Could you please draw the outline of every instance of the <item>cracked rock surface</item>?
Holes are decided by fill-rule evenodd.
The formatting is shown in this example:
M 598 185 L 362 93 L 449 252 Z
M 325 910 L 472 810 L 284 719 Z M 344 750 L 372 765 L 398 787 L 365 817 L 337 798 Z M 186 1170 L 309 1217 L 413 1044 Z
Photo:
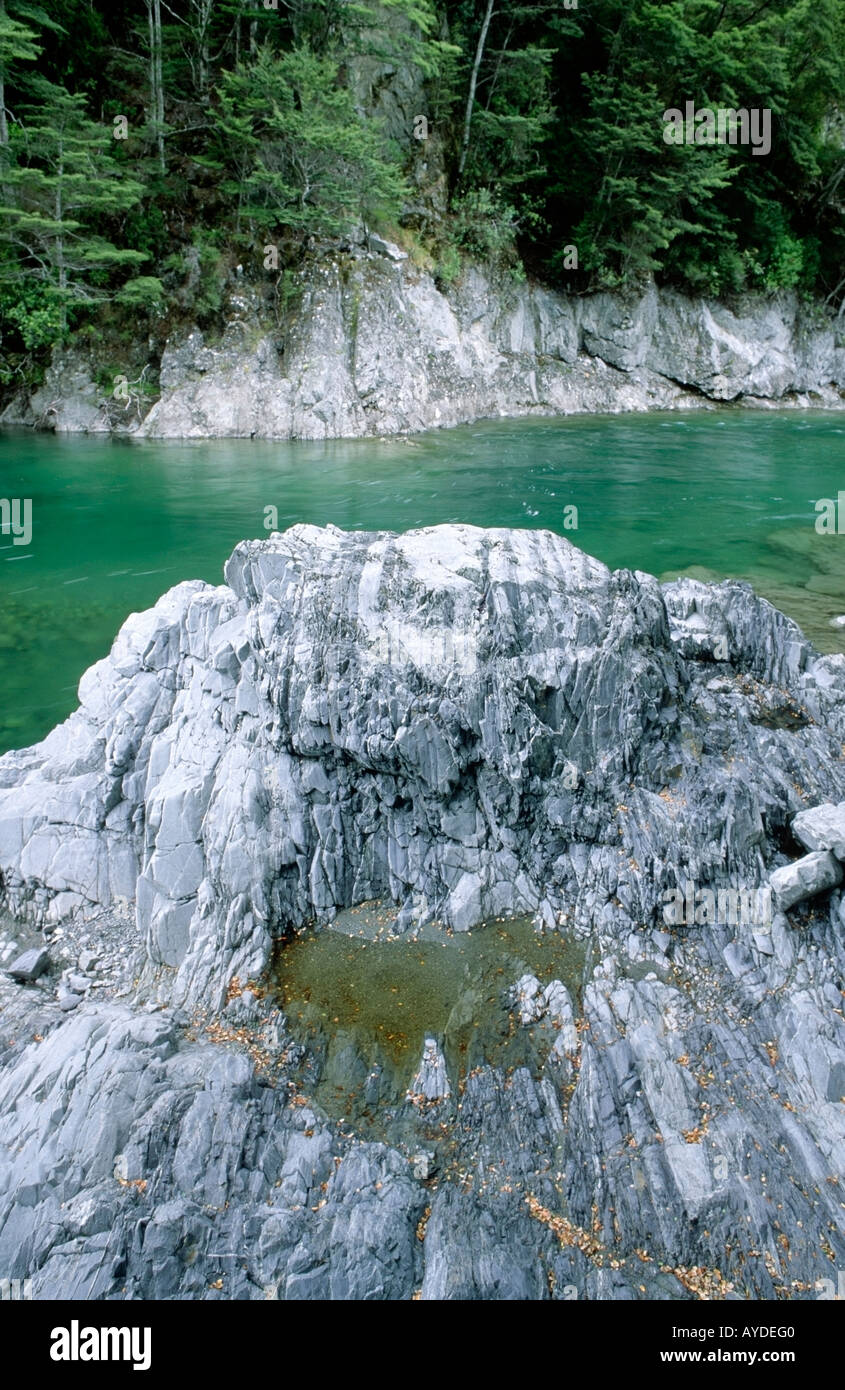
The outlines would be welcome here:
M 320 1298 L 810 1298 L 845 1258 L 845 1056 L 843 906 L 835 813 L 845 797 L 845 657 L 819 657 L 794 624 L 742 584 L 659 583 L 647 574 L 608 570 L 554 534 L 444 526 L 399 536 L 302 527 L 235 549 L 222 587 L 185 582 L 123 626 L 110 655 L 82 678 L 79 711 L 37 746 L 0 758 L 0 906 L 34 937 L 87 926 L 85 957 L 70 960 L 60 987 L 79 1002 L 45 1008 L 45 978 L 0 989 L 0 1265 L 10 1278 L 32 1278 L 35 1297 Z M 520 912 L 582 941 L 586 953 L 580 994 L 521 970 L 498 982 L 513 1064 L 449 1068 L 436 1036 L 409 1072 L 402 1125 L 383 1142 L 317 1108 L 305 1084 L 316 1066 L 265 984 L 274 941 L 374 898 L 393 903 L 396 932 L 460 932 Z M 144 949 L 126 997 L 96 996 L 97 920 L 118 921 L 129 906 Z M 778 874 L 802 891 L 776 896 L 768 920 L 744 909 Z M 669 924 L 663 906 L 674 893 L 695 908 Z M 818 835 L 813 874 L 795 864 Z M 367 1072 L 352 1039 L 343 1066 Z

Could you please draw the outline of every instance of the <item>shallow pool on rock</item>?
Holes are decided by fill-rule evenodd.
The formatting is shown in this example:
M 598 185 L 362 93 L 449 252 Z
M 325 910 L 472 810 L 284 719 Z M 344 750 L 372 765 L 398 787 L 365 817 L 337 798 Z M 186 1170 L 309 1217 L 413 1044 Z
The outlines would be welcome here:
M 513 1006 L 512 988 L 523 974 L 532 973 L 543 986 L 557 978 L 568 988 L 576 1013 L 579 1007 L 586 951 L 585 943 L 555 932 L 537 933 L 530 917 L 497 920 L 468 932 L 420 940 L 374 932 L 375 913 L 359 909 L 359 926 L 353 909 L 333 928 L 306 931 L 278 946 L 272 980 L 295 1040 L 307 1045 L 310 1059 L 302 1079 L 304 1088 L 329 1116 L 383 1131 L 386 1108 L 402 1106 L 419 1064 L 425 1037 L 434 1036 L 443 1048 L 453 1095 L 466 1071 L 489 1062 L 506 1068 L 527 1065 L 534 1073 L 544 1062 L 557 1036 L 550 1021 L 522 1027 Z

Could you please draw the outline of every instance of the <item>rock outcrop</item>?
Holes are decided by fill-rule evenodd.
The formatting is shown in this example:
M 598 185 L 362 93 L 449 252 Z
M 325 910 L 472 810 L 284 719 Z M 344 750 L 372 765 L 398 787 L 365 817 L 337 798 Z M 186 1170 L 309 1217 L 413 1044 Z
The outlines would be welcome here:
M 392 434 L 453 425 L 486 417 L 701 407 L 709 401 L 843 406 L 845 340 L 827 315 L 802 307 L 794 296 L 748 297 L 732 306 L 693 299 L 651 285 L 640 295 L 567 296 L 470 266 L 447 292 L 389 241 L 370 236 L 367 246 L 318 261 L 304 275 L 298 307 L 284 331 L 272 322 L 256 286 L 239 280 L 229 294 L 225 332 L 212 343 L 196 327 L 172 336 L 162 352 L 159 375 L 160 398 L 148 411 L 148 398 L 130 397 L 120 406 L 93 384 L 101 364 L 88 362 L 78 349 L 58 350 L 42 388 L 31 398 L 10 402 L 0 419 L 69 431 L 120 431 L 150 438 L 255 437 L 312 439 Z
M 811 901 L 760 917 L 760 892 L 801 853 L 794 834 L 814 807 L 821 835 L 845 793 L 845 657 L 819 657 L 793 623 L 742 584 L 659 583 L 645 573 L 611 572 L 554 534 L 445 526 L 399 536 L 302 527 L 236 548 L 221 587 L 185 582 L 125 624 L 110 655 L 82 678 L 79 711 L 38 746 L 0 758 L 0 907 L 42 929 L 133 901 L 145 951 L 136 993 L 123 1001 L 83 1001 L 32 1030 L 20 1008 L 0 1070 L 0 1264 L 11 1277 L 32 1277 L 36 1296 L 337 1298 L 812 1297 L 845 1258 L 845 1223 L 838 1184 L 845 1157 L 845 953 L 839 863 L 827 848 Z M 383 1141 L 330 1121 L 308 1096 L 321 1067 L 270 997 L 232 984 L 265 979 L 272 945 L 288 931 L 375 897 L 396 903 L 396 931 L 465 931 L 492 917 L 525 912 L 588 943 L 581 997 L 520 969 L 457 1001 L 468 1017 L 499 991 L 511 1066 L 485 1060 L 456 1076 L 433 1035 L 405 1079 Z

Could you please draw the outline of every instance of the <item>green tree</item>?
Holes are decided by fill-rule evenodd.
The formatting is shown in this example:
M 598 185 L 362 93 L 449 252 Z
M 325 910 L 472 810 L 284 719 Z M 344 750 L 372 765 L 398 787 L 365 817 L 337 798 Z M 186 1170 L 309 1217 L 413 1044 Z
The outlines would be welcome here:
M 36 41 L 38 36 L 35 28 L 10 14 L 5 0 L 0 0 L 0 146 L 7 147 L 9 139 L 6 99 L 6 91 L 7 81 L 13 65 L 22 62 L 35 60 L 41 51 Z M 0 155 L 0 159 L 4 159 L 5 155 Z
M 590 101 L 590 113 L 579 126 L 583 163 L 596 190 L 575 230 L 574 243 L 600 283 L 607 285 L 636 283 L 660 268 L 672 243 L 683 234 L 723 243 L 731 234 L 724 217 L 716 216 L 712 204 L 715 195 L 725 189 L 736 171 L 730 165 L 727 146 L 714 149 L 683 145 L 655 152 L 664 103 L 655 89 L 635 85 L 603 75 L 584 78 Z
M 525 0 L 521 3 L 496 4 L 496 0 L 483 0 L 483 9 L 477 17 L 472 8 L 458 12 L 458 34 L 475 35 L 472 60 L 468 67 L 457 168 L 457 181 L 514 189 L 527 179 L 544 175 L 540 148 L 554 113 L 550 92 L 550 66 L 553 55 L 547 19 L 558 7 L 547 0 Z
M 341 82 L 338 62 L 300 47 L 277 56 L 267 44 L 259 49 L 254 61 L 224 75 L 217 118 L 220 156 L 236 175 L 223 183 L 223 190 L 238 200 L 238 215 L 263 231 L 282 227 L 302 238 L 311 235 L 335 235 L 381 214 L 396 215 L 405 189 L 396 155 L 388 147 L 377 126 L 357 111 L 351 94 Z
M 438 28 L 438 16 L 432 0 L 339 0 L 276 0 L 289 14 L 294 46 L 308 48 L 319 55 L 346 59 L 367 56 L 398 64 L 415 66 L 429 78 L 435 74 L 444 55 L 453 52 L 453 46 L 435 35 Z
M 115 246 L 102 232 L 103 223 L 124 213 L 140 200 L 145 187 L 125 171 L 112 151 L 111 129 L 88 118 L 83 98 L 39 76 L 32 84 L 33 103 L 21 108 L 19 125 L 11 132 L 9 149 L 13 160 L 5 178 L 10 201 L 0 211 L 6 225 L 4 236 L 17 253 L 17 263 L 4 262 L 6 278 L 27 278 L 41 284 L 49 304 L 55 306 L 62 331 L 66 328 L 69 308 L 90 305 L 112 297 L 111 278 L 113 271 L 136 266 L 148 258 L 145 252 Z
M 50 0 L 0 0 L 0 202 L 7 210 L 0 233 L 0 315 L 9 327 L 4 348 L 8 360 L 46 345 L 85 304 L 108 297 L 129 309 L 158 303 L 157 269 L 186 265 L 185 284 L 168 299 L 173 313 L 192 313 L 199 299 L 209 320 L 222 303 L 234 227 L 277 242 L 294 257 L 310 235 L 336 237 L 361 220 L 407 218 L 446 279 L 460 273 L 460 252 L 536 272 L 578 291 L 635 283 L 648 275 L 708 295 L 789 287 L 845 305 L 845 0 L 588 0 L 429 0 L 276 0 L 165 0 Z M 710 108 L 768 107 L 773 113 L 772 152 L 755 158 L 747 148 L 666 145 L 661 113 L 688 100 Z M 69 128 L 89 120 L 81 145 L 62 143 L 66 109 L 51 95 L 60 88 L 78 106 Z M 371 114 L 375 107 L 408 139 L 402 149 L 389 148 Z M 132 135 L 124 144 L 110 140 L 108 115 L 126 113 Z M 142 252 L 147 274 L 123 285 Z M 579 267 L 560 249 L 575 242 Z M 418 136 L 416 113 L 427 115 L 428 129 Z M 404 197 L 403 170 L 414 193 Z
M 598 0 L 578 12 L 579 36 L 559 48 L 552 80 L 561 104 L 548 146 L 547 221 L 577 242 L 587 287 L 618 284 L 651 272 L 691 289 L 717 295 L 745 288 L 807 287 L 820 278 L 835 286 L 834 265 L 842 263 L 843 141 L 836 119 L 845 101 L 845 2 L 839 0 Z M 682 107 L 688 99 L 709 109 L 768 108 L 773 115 L 772 153 L 759 159 L 745 146 L 667 146 L 662 139 L 662 111 Z M 552 246 L 545 264 L 555 269 L 560 256 Z

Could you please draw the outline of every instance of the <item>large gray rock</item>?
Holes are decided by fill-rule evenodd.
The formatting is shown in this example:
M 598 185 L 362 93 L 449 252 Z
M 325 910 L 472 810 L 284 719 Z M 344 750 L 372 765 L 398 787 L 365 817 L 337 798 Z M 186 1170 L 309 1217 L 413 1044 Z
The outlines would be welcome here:
M 628 920 L 661 926 L 663 893 L 683 877 L 715 886 L 752 888 L 762 883 L 763 820 L 794 815 L 794 776 L 752 697 L 691 687 L 687 659 L 708 655 L 686 636 L 690 604 L 697 605 L 711 634 L 726 634 L 727 661 L 765 681 L 790 682 L 818 723 L 801 737 L 819 752 L 803 779 L 823 801 L 836 784 L 826 750 L 844 722 L 845 660 L 817 658 L 796 627 L 743 585 L 659 587 L 650 576 L 610 571 L 552 534 L 439 527 L 398 537 L 300 526 L 271 540 L 240 545 L 226 566 L 227 586 L 185 582 L 124 625 L 110 656 L 87 672 L 80 685 L 81 709 L 37 747 L 0 759 L 0 870 L 5 906 L 37 923 L 50 920 L 53 902 L 71 893 L 82 910 L 133 899 L 153 970 L 181 1002 L 220 1004 L 230 979 L 261 974 L 275 933 L 384 894 L 399 903 L 401 927 L 438 917 L 460 931 L 496 914 L 544 911 L 587 927 L 615 901 Z M 740 717 L 748 777 L 725 786 L 716 728 Z M 705 737 L 714 752 L 702 764 L 692 753 Z M 656 795 L 670 781 L 677 787 L 670 804 Z M 681 732 L 701 718 L 707 735 Z
M 411 1297 L 418 1258 L 414 1230 L 422 1211 L 422 1190 L 410 1177 L 406 1160 L 379 1144 L 351 1144 L 325 1127 L 310 1108 L 287 1105 L 288 1087 L 259 1086 L 249 1060 L 206 1043 L 182 1046 L 170 1015 L 137 1015 L 116 1005 L 98 1009 L 80 1007 L 66 1023 L 23 1051 L 15 1066 L 0 1076 L 0 1251 L 12 1277 L 26 1269 L 36 1298 L 171 1297 L 192 1298 Z
M 175 968 L 178 999 L 217 999 L 232 974 L 247 978 L 264 968 L 272 935 L 286 923 L 330 918 L 350 903 L 388 893 L 402 905 L 404 922 L 438 915 L 459 930 L 496 913 L 537 910 L 554 863 L 566 879 L 563 824 L 577 813 L 577 798 L 557 779 L 577 763 L 600 803 L 680 693 L 684 678 L 668 636 L 660 590 L 653 579 L 611 572 L 552 534 L 442 527 L 398 537 L 296 527 L 284 536 L 240 546 L 227 565 L 228 588 L 186 583 L 125 625 L 110 655 L 82 678 L 80 711 L 36 749 L 0 760 L 0 864 L 8 907 L 42 921 L 54 895 L 73 891 L 90 905 L 134 897 L 153 965 Z M 531 845 L 538 832 L 546 847 L 539 860 Z
M 514 287 L 471 266 L 448 296 L 439 290 L 430 276 L 415 269 L 391 243 L 375 239 L 369 252 L 351 261 L 322 260 L 303 280 L 300 306 L 283 341 L 263 319 L 260 303 L 240 291 L 224 338 L 212 348 L 197 329 L 168 343 L 161 361 L 162 396 L 139 430 L 149 437 L 205 437 L 209 435 L 296 438 L 379 435 L 453 425 L 482 417 L 643 408 L 696 403 L 698 398 L 644 368 L 633 378 L 582 352 L 577 303 L 539 287 Z
M 276 335 L 263 322 L 259 307 L 240 300 L 220 346 L 210 349 L 197 331 L 166 346 L 161 365 L 162 396 L 140 428 L 154 437 L 223 435 L 314 438 L 382 434 L 456 424 L 482 417 L 701 406 L 703 395 L 718 400 L 742 397 L 780 399 L 813 390 L 817 402 L 843 405 L 838 389 L 845 385 L 845 353 L 835 348 L 833 325 L 816 326 L 804 317 L 795 298 L 749 299 L 738 312 L 650 286 L 641 297 L 600 294 L 577 300 L 531 284 L 518 285 L 471 265 L 447 293 L 387 243 L 374 241 L 369 254 L 341 261 L 323 260 L 305 276 L 300 307 L 280 353 Z
M 796 861 L 775 870 L 769 878 L 775 907 L 784 912 L 799 903 L 837 886 L 842 881 L 843 875 L 842 867 L 834 855 L 827 851 L 811 853 Z
M 6 972 L 15 980 L 22 983 L 34 982 L 49 968 L 50 960 L 48 949 L 35 947 L 24 952 L 12 961 Z
M 0 415 L 2 423 L 27 425 L 54 430 L 58 433 L 111 433 L 112 426 L 106 399 L 95 381 L 95 370 L 85 351 L 72 346 L 60 345 L 54 350 L 52 360 L 45 373 L 43 382 L 28 400 L 22 397 L 12 401 Z M 136 414 L 131 421 L 134 427 L 139 422 Z
M 146 941 L 137 999 L 26 1014 L 31 992 L 0 983 L 0 1269 L 32 1280 L 36 1298 L 566 1298 L 815 1297 L 817 1281 L 845 1260 L 845 1219 L 836 1182 L 845 1165 L 842 901 L 835 891 L 796 933 L 778 911 L 767 934 L 759 921 L 685 918 L 668 929 L 663 904 L 682 885 L 747 895 L 766 883 L 799 810 L 844 800 L 845 658 L 819 658 L 795 626 L 741 584 L 660 586 L 649 575 L 609 571 L 552 534 L 446 527 L 400 536 L 302 528 L 236 548 L 222 587 L 185 583 L 123 626 L 110 655 L 82 678 L 79 711 L 38 746 L 0 758 L 0 908 L 37 923 L 71 898 L 80 915 L 131 899 Z M 312 1042 L 297 1041 L 263 989 L 232 989 L 264 975 L 275 937 L 374 897 L 393 899 L 401 925 L 435 933 L 511 912 L 532 912 L 583 941 L 584 974 L 566 983 L 521 960 L 510 975 L 464 978 L 442 1038 L 391 1081 L 385 1058 L 323 1025 Z M 361 1086 L 334 1123 L 310 1100 L 350 1078 Z M 814 889 L 842 878 L 833 854 L 812 855 Z
M 845 801 L 836 805 L 828 804 L 807 809 L 798 813 L 792 823 L 792 831 L 798 841 L 809 851 L 832 851 L 838 859 L 845 859 Z

